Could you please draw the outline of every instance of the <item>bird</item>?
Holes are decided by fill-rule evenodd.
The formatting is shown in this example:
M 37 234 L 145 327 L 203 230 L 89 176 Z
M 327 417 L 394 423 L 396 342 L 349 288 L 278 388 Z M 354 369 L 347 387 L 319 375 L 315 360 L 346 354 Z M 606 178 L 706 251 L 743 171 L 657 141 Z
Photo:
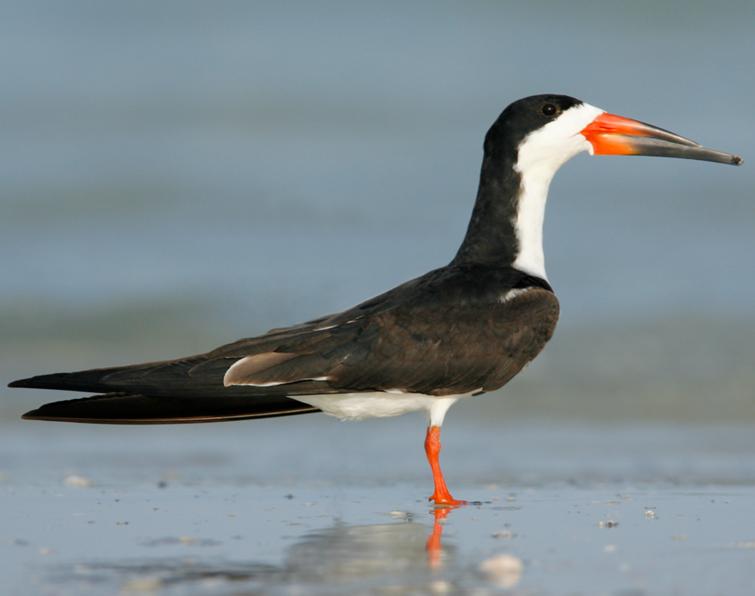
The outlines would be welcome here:
M 264 418 L 320 412 L 347 420 L 394 416 L 417 411 L 428 415 L 424 446 L 435 488 L 429 499 L 435 507 L 455 507 L 466 503 L 450 493 L 440 466 L 441 430 L 447 411 L 456 402 L 502 388 L 541 352 L 553 334 L 559 317 L 559 303 L 546 275 L 542 236 L 546 203 L 551 180 L 562 165 L 577 154 L 665 156 L 740 165 L 740 156 L 706 148 L 674 133 L 640 121 L 615 115 L 568 95 L 540 94 L 517 100 L 504 109 L 485 135 L 479 185 L 467 231 L 451 262 L 346 310 L 223 345 L 206 353 L 164 361 L 36 376 L 11 382 L 8 386 L 96 393 L 88 397 L 48 403 L 23 415 L 24 419 L 114 424 L 191 423 Z

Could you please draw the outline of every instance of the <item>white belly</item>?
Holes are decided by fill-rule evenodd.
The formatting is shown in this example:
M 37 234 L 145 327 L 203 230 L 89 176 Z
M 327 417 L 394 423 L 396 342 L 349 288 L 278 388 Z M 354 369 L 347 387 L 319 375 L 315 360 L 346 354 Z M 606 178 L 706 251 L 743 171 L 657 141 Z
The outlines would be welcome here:
M 395 416 L 417 411 L 423 411 L 427 413 L 431 424 L 440 426 L 447 410 L 460 398 L 468 395 L 460 395 L 439 397 L 415 393 L 364 392 L 364 393 L 333 394 L 302 396 L 295 396 L 294 399 L 318 408 L 326 414 L 337 417 L 342 420 L 361 420 L 373 417 L 386 417 Z

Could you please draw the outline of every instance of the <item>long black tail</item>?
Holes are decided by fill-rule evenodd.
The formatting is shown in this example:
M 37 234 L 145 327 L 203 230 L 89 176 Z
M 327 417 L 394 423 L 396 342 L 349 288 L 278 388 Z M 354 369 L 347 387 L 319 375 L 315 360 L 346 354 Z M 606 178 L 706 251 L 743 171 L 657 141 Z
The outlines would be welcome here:
M 115 393 L 49 403 L 24 415 L 23 419 L 103 424 L 172 424 L 214 422 L 274 417 L 317 412 L 317 408 L 285 397 L 243 397 L 239 396 L 209 397 L 172 397 Z
M 107 424 L 164 424 L 210 422 L 272 417 L 311 413 L 320 410 L 289 397 L 285 387 L 254 388 L 246 387 L 223 387 L 222 376 L 228 365 L 221 362 L 216 366 L 205 366 L 200 374 L 191 375 L 192 367 L 206 360 L 201 356 L 171 361 L 43 375 L 11 382 L 10 387 L 38 388 L 102 393 L 91 397 L 49 403 L 24 415 L 25 419 Z
M 46 374 L 13 381 L 8 386 L 12 388 L 30 388 L 109 393 L 115 391 L 136 393 L 134 386 L 139 384 L 140 379 L 156 372 L 161 372 L 161 380 L 168 384 L 172 380 L 179 383 L 186 380 L 181 376 L 188 364 L 193 363 L 191 359 L 185 359 L 106 368 L 91 369 L 81 371 Z M 155 383 L 145 383 L 150 386 Z

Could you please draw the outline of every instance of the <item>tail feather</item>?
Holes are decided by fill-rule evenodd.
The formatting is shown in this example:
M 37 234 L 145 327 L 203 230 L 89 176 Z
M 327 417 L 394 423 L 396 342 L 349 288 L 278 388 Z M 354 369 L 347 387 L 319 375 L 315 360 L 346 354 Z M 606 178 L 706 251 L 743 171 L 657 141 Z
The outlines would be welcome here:
M 131 369 L 136 374 L 140 368 L 147 366 L 155 366 L 155 364 L 148 365 L 127 366 L 93 369 L 81 371 L 46 374 L 13 381 L 8 386 L 12 388 L 25 388 L 48 389 L 107 393 L 114 391 L 114 385 L 105 381 L 111 375 Z
M 120 393 L 109 394 L 49 403 L 25 414 L 23 419 L 105 424 L 170 424 L 212 422 L 283 416 L 317 412 L 318 408 L 284 397 L 253 398 L 232 396 L 222 398 L 180 397 L 170 397 Z

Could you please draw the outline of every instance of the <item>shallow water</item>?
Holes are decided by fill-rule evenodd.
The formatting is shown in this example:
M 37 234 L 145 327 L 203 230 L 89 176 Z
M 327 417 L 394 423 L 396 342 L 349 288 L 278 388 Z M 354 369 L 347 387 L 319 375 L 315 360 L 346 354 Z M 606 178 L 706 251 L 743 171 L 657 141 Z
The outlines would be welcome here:
M 286 420 L 185 427 L 110 428 L 34 423 L 6 425 L 0 438 L 0 493 L 5 514 L 0 535 L 0 577 L 7 593 L 71 594 L 132 593 L 189 594 L 296 593 L 449 593 L 461 590 L 484 594 L 507 590 L 525 594 L 746 594 L 751 584 L 755 550 L 755 532 L 749 521 L 755 513 L 755 445 L 752 427 L 551 425 L 540 423 L 505 424 L 494 427 L 447 424 L 442 462 L 455 495 L 480 503 L 435 514 L 423 497 L 430 492 L 430 476 L 421 453 L 422 421 L 419 417 L 345 425 L 317 415 Z
M 529 594 L 572 593 L 623 593 L 746 594 L 751 587 L 755 537 L 741 522 L 753 516 L 753 490 L 739 487 L 564 487 L 489 489 L 469 486 L 486 502 L 452 511 L 436 525 L 427 505 L 412 497 L 416 487 L 378 488 L 351 487 L 335 495 L 323 490 L 299 490 L 285 497 L 280 488 L 236 490 L 225 486 L 206 490 L 181 486 L 160 490 L 66 489 L 37 518 L 57 533 L 77 536 L 76 541 L 27 531 L 8 550 L 4 566 L 17 565 L 19 570 L 4 578 L 12 593 L 86 594 L 159 592 L 163 594 L 316 593 L 444 593 L 476 590 L 480 595 L 506 588 Z M 22 491 L 15 496 L 35 506 L 43 503 Z

